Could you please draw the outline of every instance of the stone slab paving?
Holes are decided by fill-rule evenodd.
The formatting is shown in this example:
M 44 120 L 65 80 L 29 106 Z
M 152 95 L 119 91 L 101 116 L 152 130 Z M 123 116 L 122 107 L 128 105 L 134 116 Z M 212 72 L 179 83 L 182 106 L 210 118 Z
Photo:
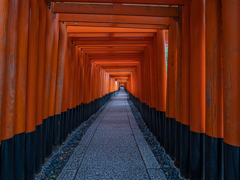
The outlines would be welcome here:
M 89 128 L 58 178 L 60 180 L 83 180 L 88 179 L 93 180 L 104 179 L 128 180 L 126 179 L 150 180 L 165 180 L 166 178 L 140 131 L 129 106 L 127 102 L 127 96 L 124 90 L 120 90 L 119 94 L 112 100 Z

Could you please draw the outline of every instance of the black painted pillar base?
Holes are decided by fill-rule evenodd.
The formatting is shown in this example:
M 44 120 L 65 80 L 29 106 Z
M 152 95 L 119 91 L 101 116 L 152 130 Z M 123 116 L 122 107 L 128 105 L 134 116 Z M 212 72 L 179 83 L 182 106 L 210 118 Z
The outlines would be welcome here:
M 169 155 L 172 160 L 174 160 L 174 155 L 175 139 L 175 124 L 176 120 L 173 118 L 169 118 Z
M 91 101 L 90 104 L 90 117 L 94 112 L 94 104 L 93 103 L 95 102 Z
M 78 123 L 78 128 L 81 124 L 81 105 L 79 105 L 78 108 L 78 121 L 77 119 Z
M 160 130 L 159 135 L 160 143 L 161 147 L 164 147 L 165 141 L 164 142 L 165 138 L 164 139 L 165 135 L 165 123 L 166 121 L 165 112 L 160 111 L 160 117 L 159 115 L 160 120 L 159 118 L 160 124 Z
M 189 155 L 190 147 L 189 149 L 190 143 L 190 126 L 188 125 L 181 124 L 181 128 L 180 151 L 180 173 L 181 177 L 186 178 L 184 179 L 189 179 Z
M 80 117 L 80 123 L 82 124 L 84 121 L 84 112 L 83 103 L 81 104 Z
M 216 138 L 209 136 L 205 134 L 205 145 L 206 151 L 205 149 L 206 155 L 205 153 L 206 159 L 205 157 L 206 161 L 206 178 L 209 179 L 216 179 L 223 180 L 224 178 L 224 146 L 223 139 L 221 138 Z
M 54 115 L 54 132 L 53 141 L 53 145 L 55 146 L 59 145 L 60 139 L 61 122 L 61 114 L 57 114 L 59 115 Z
M 143 115 L 142 116 L 145 123 L 146 123 L 146 104 L 144 103 L 142 103 L 142 107 Z
M 46 154 L 46 145 L 47 131 L 47 123 L 48 119 L 43 119 L 42 126 L 42 164 L 46 163 L 45 162 Z
M 14 137 L 14 158 L 14 179 L 17 180 L 25 180 L 25 134 L 24 132 L 20 134 L 16 134 Z
M 61 121 L 60 126 L 60 135 L 59 144 L 57 145 L 61 145 L 63 143 L 64 135 L 64 112 L 62 112 L 61 115 L 61 119 L 60 123 Z
M 1 143 L 1 167 L 0 165 L 1 171 L 1 180 L 13 180 L 14 178 L 14 145 L 14 137 L 11 138 L 6 140 L 2 140 Z
M 81 124 L 81 107 L 82 109 L 81 103 L 78 107 L 78 128 Z
M 25 172 L 25 178 L 26 180 L 30 180 L 34 179 L 35 171 L 35 140 L 36 136 L 35 138 L 35 131 L 29 133 L 26 133 L 25 137 L 26 147 L 25 146 L 26 150 L 26 154 L 25 155 L 26 159 L 25 163 L 26 161 Z
M 61 117 L 63 128 L 62 126 L 62 131 L 63 135 L 62 136 L 63 140 L 61 141 L 65 141 L 68 133 L 68 129 L 67 124 L 68 119 L 66 118 L 68 118 L 67 115 L 67 111 L 66 111 L 62 113 L 62 117 Z
M 96 98 L 93 102 L 93 114 L 97 113 L 96 112 Z
M 73 116 L 73 117 L 72 121 L 73 119 L 72 123 L 73 121 L 72 126 L 72 131 L 74 131 L 75 130 L 77 126 L 76 119 L 77 119 L 76 116 L 76 108 L 75 106 L 72 110 Z
M 156 111 L 156 120 L 155 118 L 156 126 L 156 136 L 155 136 L 158 142 L 159 141 L 160 143 L 160 111 Z
M 192 131 L 190 131 L 190 149 L 189 168 L 189 178 L 192 179 L 205 179 L 205 134 L 201 133 L 197 133 Z
M 229 180 L 235 180 L 240 179 L 240 147 L 233 146 L 228 144 L 224 142 L 224 149 L 225 147 L 224 156 L 225 161 L 224 164 L 224 179 Z
M 69 124 L 70 122 L 69 126 L 70 124 L 70 134 L 73 130 L 74 132 L 74 113 L 73 109 L 69 109 L 70 115 Z
M 83 118 L 83 123 L 86 119 L 86 104 L 84 103 L 82 104 L 83 108 L 83 116 L 82 114 Z
M 67 132 L 67 137 L 68 135 L 69 134 L 71 133 L 71 114 L 70 109 L 67 109 L 67 111 L 66 118 L 67 116 L 66 124 Z
M 143 104 L 140 100 L 140 110 L 139 110 L 142 117 L 143 117 Z
M 147 104 L 146 108 L 147 107 L 146 111 L 147 113 L 147 117 L 148 127 L 150 130 L 151 124 L 151 120 L 150 122 L 151 118 L 151 115 L 150 108 Z
M 50 157 L 52 153 L 53 141 L 53 128 L 54 116 L 50 116 L 52 117 L 48 117 L 47 122 L 47 131 L 46 146 L 46 157 Z
M 42 165 L 42 126 L 43 128 L 42 124 L 37 126 L 36 125 L 35 138 L 35 173 L 39 173 L 41 171 Z
M 178 168 L 180 168 L 180 143 L 181 139 L 180 141 L 181 135 L 181 123 L 177 121 L 175 121 L 175 139 L 174 154 L 174 165 Z
M 155 108 L 150 108 L 150 129 L 154 136 L 155 136 Z
M 171 118 L 167 117 L 165 119 L 165 127 L 164 142 L 164 147 L 166 154 L 169 154 L 169 146 L 170 142 L 168 141 L 170 141 L 169 136 L 169 128 L 170 122 L 169 124 L 170 119 Z

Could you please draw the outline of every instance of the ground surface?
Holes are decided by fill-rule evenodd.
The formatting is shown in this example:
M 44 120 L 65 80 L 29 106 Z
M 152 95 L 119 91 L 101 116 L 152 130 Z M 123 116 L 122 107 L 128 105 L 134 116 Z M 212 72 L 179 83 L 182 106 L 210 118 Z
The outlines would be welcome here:
M 127 101 L 127 96 L 124 90 L 120 90 L 119 94 L 113 99 L 109 103 L 93 123 L 88 129 L 73 154 L 60 174 L 58 178 L 60 180 L 65 179 L 69 180 L 74 179 L 149 179 L 166 179 L 166 178 L 158 163 L 143 136 L 135 120 Z

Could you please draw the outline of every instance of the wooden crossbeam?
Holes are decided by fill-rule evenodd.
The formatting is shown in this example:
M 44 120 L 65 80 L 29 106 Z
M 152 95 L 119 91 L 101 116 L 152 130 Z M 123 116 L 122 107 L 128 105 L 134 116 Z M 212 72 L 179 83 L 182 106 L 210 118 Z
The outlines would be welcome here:
M 108 63 L 110 62 L 106 63 L 96 63 L 101 65 L 101 67 L 114 67 L 112 66 L 119 67 L 126 67 L 126 68 L 130 66 L 134 66 L 137 67 L 138 63 L 127 63 L 125 64 L 120 62 Z
M 125 73 L 130 73 L 134 71 L 135 69 L 136 68 L 132 69 L 127 69 L 129 70 L 124 69 L 120 70 L 122 69 L 115 69 L 113 70 L 109 69 L 105 69 L 104 68 L 105 72 L 118 74 Z
M 141 54 L 145 51 L 139 51 L 125 50 L 120 50 L 116 51 L 83 51 L 85 52 L 92 55 L 97 54 L 117 54 L 115 53 L 119 54 L 121 53 L 128 54 L 137 54 L 137 53 Z
M 138 24 L 157 25 L 169 25 L 170 23 L 169 18 L 167 17 L 158 17 L 138 16 L 132 16 L 112 15 L 99 15 L 79 14 L 69 14 L 63 13 L 65 14 L 59 14 L 59 21 L 69 22 L 67 21 L 74 22 L 86 22 L 105 23 L 119 23 L 134 24 Z
M 116 53 L 114 54 L 89 54 L 89 59 L 92 59 L 97 58 L 95 59 L 99 58 L 97 59 L 104 58 L 102 59 L 107 58 L 116 58 L 114 57 L 124 58 L 139 57 L 141 57 L 141 54 L 137 53 L 123 53 L 125 54 L 120 53 Z
M 150 44 L 150 41 L 73 41 L 73 44 L 78 45 L 103 45 L 107 46 L 112 45 L 122 45 L 127 46 L 131 44 L 134 44 L 135 47 L 135 44 L 140 44 L 144 46 L 147 46 L 145 45 Z
M 131 69 L 136 69 L 136 66 L 129 66 L 128 64 L 128 67 L 122 66 L 114 66 L 108 65 L 110 66 L 101 66 L 101 68 L 105 70 L 112 69 L 121 69 L 119 70 L 124 69 L 122 70 Z
M 169 26 L 167 25 L 161 25 L 145 24 L 134 24 L 128 23 L 130 24 L 122 23 L 101 23 L 95 22 L 97 23 L 93 22 L 67 22 L 67 26 L 80 26 L 97 27 L 108 27 L 125 28 L 129 28 L 152 29 L 169 29 Z
M 74 37 L 69 40 L 74 41 L 151 41 L 152 38 L 150 37 L 88 37 L 76 38 Z
M 154 33 L 68 33 L 68 37 L 71 38 L 84 38 L 84 37 L 88 38 L 92 37 L 91 38 L 97 37 L 95 38 L 104 37 L 114 37 L 118 38 L 120 37 L 124 38 L 135 37 L 152 37 L 156 34 Z
M 163 17 L 179 17 L 179 9 L 175 7 L 168 7 L 148 6 L 134 6 L 130 5 L 114 4 L 110 5 L 104 4 L 85 4 L 65 3 L 56 3 L 54 6 L 54 13 L 58 13 L 79 14 L 86 14 L 107 15 L 121 15 L 138 16 L 142 16 Z
M 125 57 L 118 58 L 114 58 L 114 59 L 111 57 L 104 57 L 100 58 L 96 57 L 91 57 L 91 60 L 98 62 L 105 62 L 107 61 L 112 62 L 117 61 L 121 62 L 119 61 L 124 62 L 124 61 L 128 62 L 130 61 L 139 62 L 140 58 L 138 57 L 129 57 L 125 58 Z
M 86 27 L 72 26 L 68 26 L 67 28 L 67 32 L 70 33 L 77 33 L 75 32 L 82 33 L 86 32 L 91 33 L 98 33 L 102 32 L 103 33 L 109 33 L 124 32 L 122 33 L 127 32 L 152 32 L 156 33 L 158 31 L 155 29 L 143 29 L 127 28 L 120 28 L 104 27 Z
M 78 2 L 95 3 L 119 3 L 136 4 L 143 4 L 164 5 L 184 5 L 186 2 L 186 0 L 44 0 L 47 2 Z
M 146 49 L 142 47 L 130 47 L 114 48 L 106 48 L 102 47 L 104 48 L 83 48 L 81 49 L 85 52 L 89 52 L 93 51 L 91 52 L 102 51 L 143 51 Z

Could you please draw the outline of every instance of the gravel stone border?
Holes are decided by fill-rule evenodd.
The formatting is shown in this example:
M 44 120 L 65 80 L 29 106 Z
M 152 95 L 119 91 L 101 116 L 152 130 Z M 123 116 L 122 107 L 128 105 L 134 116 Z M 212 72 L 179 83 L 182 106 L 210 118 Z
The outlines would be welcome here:
M 173 162 L 169 156 L 165 154 L 165 152 L 164 148 L 161 147 L 160 144 L 153 135 L 148 128 L 145 123 L 141 116 L 140 112 L 137 109 L 129 98 L 128 96 L 128 102 L 131 110 L 142 134 L 143 135 L 151 150 L 159 164 L 167 179 L 170 180 L 183 180 L 180 176 L 179 170 L 173 165 Z

